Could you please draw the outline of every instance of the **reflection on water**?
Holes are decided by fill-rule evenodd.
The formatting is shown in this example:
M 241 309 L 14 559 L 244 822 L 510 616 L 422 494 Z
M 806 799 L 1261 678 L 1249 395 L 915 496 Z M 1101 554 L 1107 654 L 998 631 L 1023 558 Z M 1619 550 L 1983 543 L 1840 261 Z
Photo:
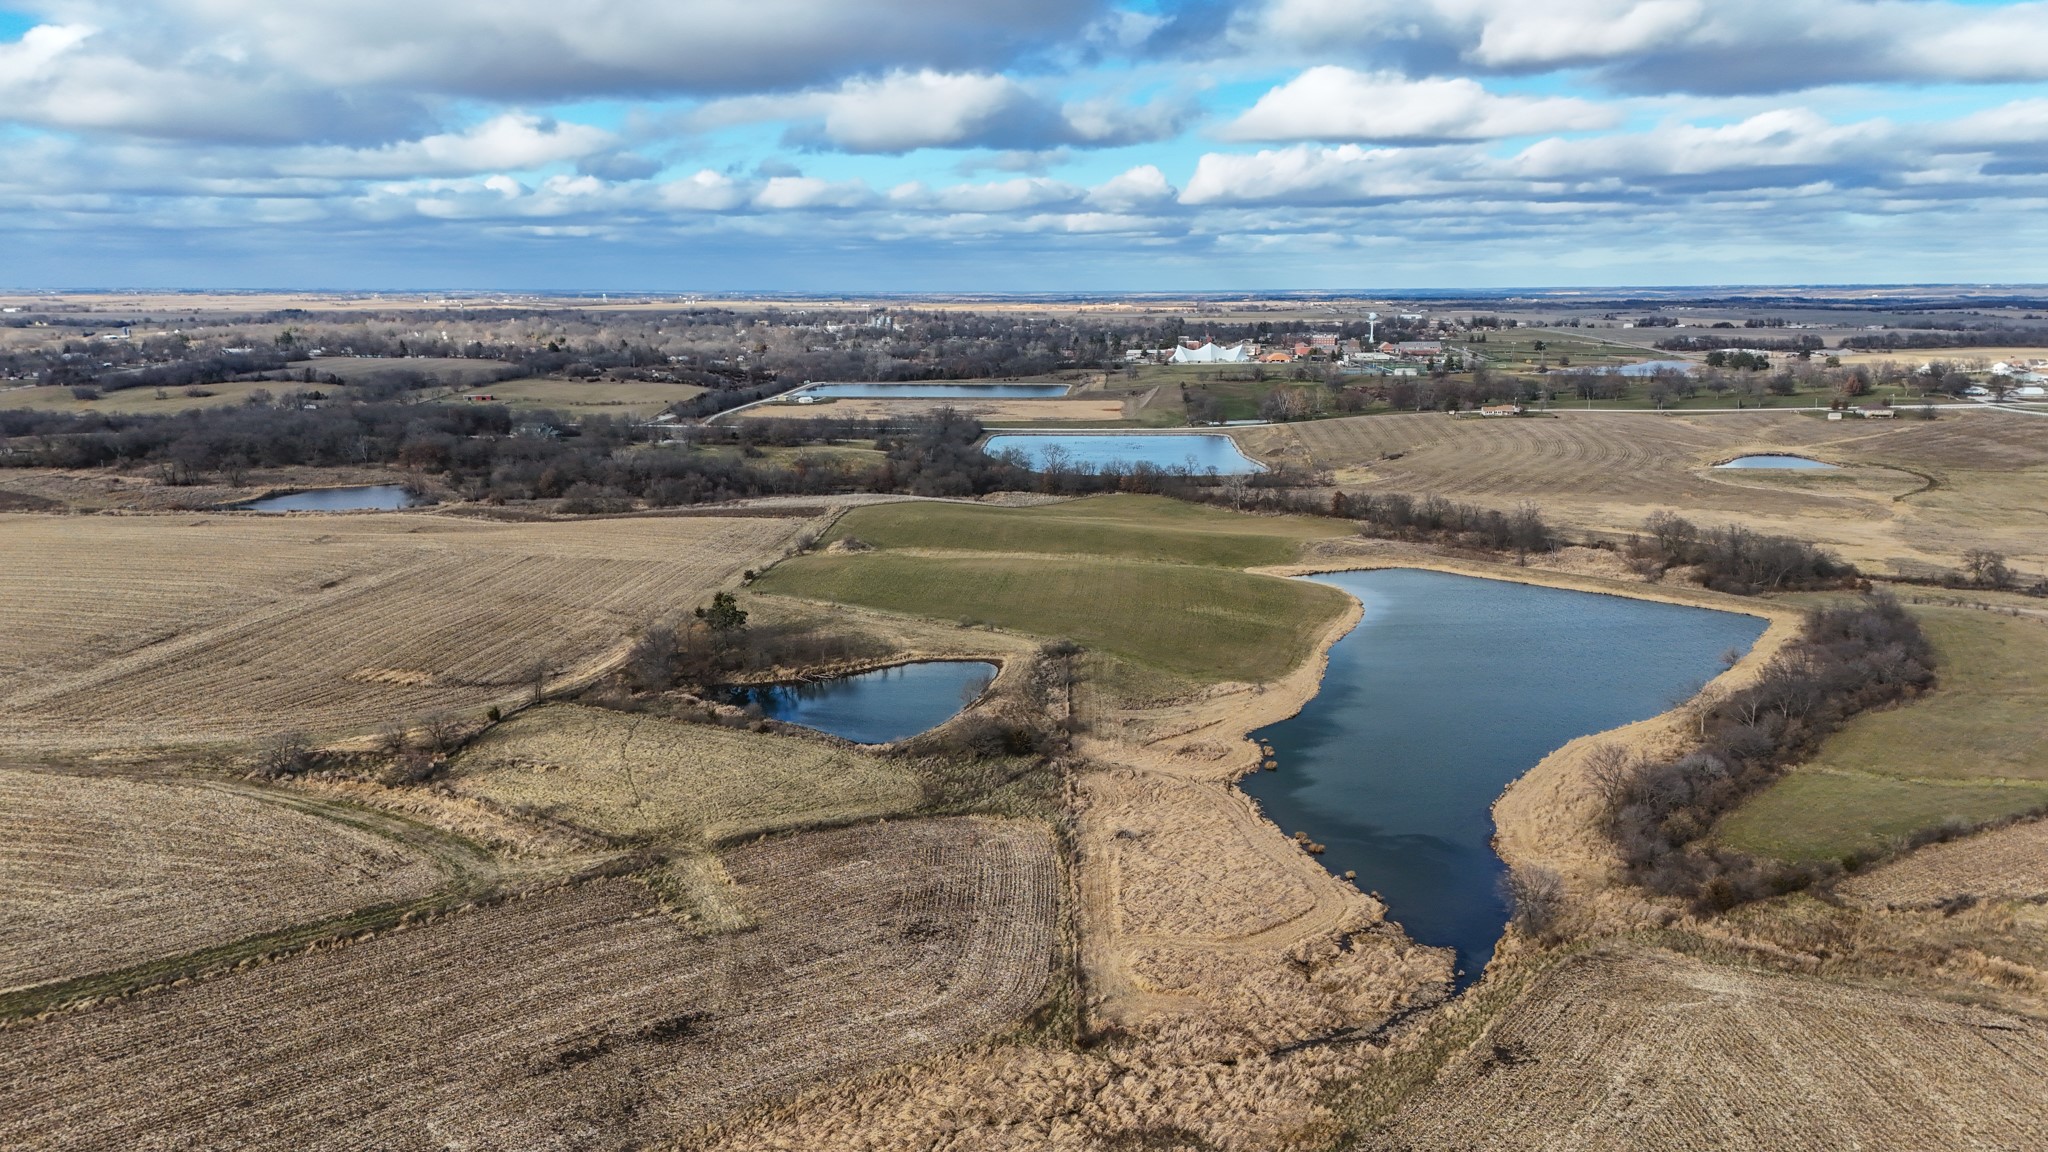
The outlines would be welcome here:
M 936 399 L 954 399 L 975 400 L 1028 398 L 1056 398 L 1068 394 L 1069 385 L 1054 384 L 837 383 L 809 385 L 801 392 L 823 398 Z
M 727 690 L 727 702 L 738 706 L 757 705 L 768 718 L 817 729 L 862 744 L 879 744 L 900 740 L 944 723 L 971 703 L 997 674 L 998 666 L 982 661 L 933 661 L 902 665 L 813 683 L 763 686 L 737 686 Z
M 1356 596 L 1366 609 L 1361 624 L 1334 647 L 1320 691 L 1298 716 L 1255 734 L 1275 747 L 1279 771 L 1254 773 L 1241 784 L 1288 835 L 1300 830 L 1328 847 L 1320 861 L 1336 873 L 1355 869 L 1360 888 L 1382 893 L 1394 918 L 1422 943 L 1455 948 L 1463 984 L 1479 976 L 1510 912 L 1499 887 L 1505 868 L 1492 849 L 1491 805 L 1507 785 L 1568 740 L 1663 712 L 1720 671 L 1723 653 L 1750 647 L 1766 625 L 1757 617 L 1415 570 L 1387 570 L 1312 577 Z
M 1742 456 L 1717 465 L 1716 468 L 1744 470 L 1800 470 L 1804 471 L 1837 470 L 1837 465 L 1788 454 L 1758 454 Z
M 1264 471 L 1263 467 L 1242 453 L 1230 436 L 1210 433 L 1189 434 L 1155 433 L 1149 434 L 1003 434 L 990 437 L 983 450 L 992 455 L 1015 450 L 1023 453 L 1034 470 L 1044 470 L 1055 465 L 1064 470 L 1093 472 L 1112 467 L 1130 468 L 1142 464 L 1161 469 L 1185 469 L 1197 474 L 1241 474 Z
M 264 498 L 235 506 L 241 510 L 269 513 L 300 511 L 395 510 L 417 506 L 426 502 L 414 498 L 400 485 L 377 485 L 317 489 Z

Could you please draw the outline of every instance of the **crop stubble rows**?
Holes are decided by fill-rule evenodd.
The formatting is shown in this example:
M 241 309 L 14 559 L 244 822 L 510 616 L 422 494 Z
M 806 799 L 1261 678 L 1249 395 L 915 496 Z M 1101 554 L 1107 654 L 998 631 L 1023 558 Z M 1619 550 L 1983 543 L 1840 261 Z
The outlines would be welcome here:
M 795 532 L 795 520 L 695 518 L 506 525 L 426 514 L 262 520 L 251 517 L 0 518 L 0 632 L 28 640 L 0 657 L 9 687 L 0 696 L 0 746 L 69 748 L 250 739 L 291 728 L 331 733 L 512 696 L 537 661 L 560 676 L 604 657 L 649 619 L 688 608 L 746 568 L 771 559 Z
M 428 860 L 381 836 L 216 787 L 0 770 L 0 990 L 118 968 L 368 906 L 427 895 L 443 884 L 442 874 Z
M 626 1148 L 676 1138 L 802 1088 L 970 1042 L 1029 1011 L 1049 987 L 1058 881 L 1049 837 L 1028 826 L 961 819 L 842 829 L 753 845 L 729 855 L 726 867 L 764 913 L 757 931 L 706 939 L 683 933 L 632 880 L 606 880 L 553 891 L 328 952 L 17 1029 L 0 1048 L 0 1144 L 11 1148 L 374 1147 Z

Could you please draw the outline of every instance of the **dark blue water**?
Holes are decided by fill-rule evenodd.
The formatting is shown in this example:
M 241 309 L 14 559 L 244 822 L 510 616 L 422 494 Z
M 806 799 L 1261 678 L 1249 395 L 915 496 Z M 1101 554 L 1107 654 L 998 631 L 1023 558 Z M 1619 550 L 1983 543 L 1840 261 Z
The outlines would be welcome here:
M 1824 462 L 1786 454 L 1763 454 L 1738 457 L 1714 466 L 1718 468 L 1744 470 L 1836 470 L 1837 466 Z
M 1052 398 L 1066 395 L 1070 386 L 1062 384 L 956 384 L 934 383 L 897 384 L 881 383 L 827 383 L 810 386 L 803 391 L 821 397 L 903 399 L 965 399 Z
M 395 510 L 416 506 L 424 502 L 413 498 L 399 484 L 318 489 L 266 498 L 235 506 L 241 510 L 270 513 L 298 511 Z
M 1725 651 L 1749 649 L 1766 625 L 1757 617 L 1400 568 L 1312 577 L 1356 596 L 1365 607 L 1362 623 L 1334 646 L 1320 692 L 1299 715 L 1254 735 L 1275 747 L 1279 770 L 1251 774 L 1241 783 L 1285 833 L 1303 832 L 1328 847 L 1320 862 L 1338 874 L 1355 869 L 1359 888 L 1381 893 L 1393 917 L 1419 942 L 1456 949 L 1460 987 L 1479 977 L 1511 911 L 1500 887 L 1505 868 L 1492 849 L 1491 805 L 1508 784 L 1569 740 L 1664 712 L 1722 670 Z
M 758 704 L 767 718 L 817 729 L 862 744 L 887 743 L 915 735 L 945 722 L 963 709 L 998 672 L 997 665 L 978 661 L 934 661 L 903 665 L 809 684 L 735 687 L 728 691 L 728 702 L 737 705 Z
M 1230 437 L 1218 434 L 1008 434 L 991 436 L 983 448 L 993 456 L 1013 449 L 1024 453 L 1033 469 L 1045 468 L 1048 450 L 1055 449 L 1064 454 L 1064 467 L 1076 471 L 1096 471 L 1115 464 L 1128 468 L 1141 463 L 1160 468 L 1186 468 L 1195 473 L 1241 474 L 1264 471 L 1263 467 L 1243 454 Z

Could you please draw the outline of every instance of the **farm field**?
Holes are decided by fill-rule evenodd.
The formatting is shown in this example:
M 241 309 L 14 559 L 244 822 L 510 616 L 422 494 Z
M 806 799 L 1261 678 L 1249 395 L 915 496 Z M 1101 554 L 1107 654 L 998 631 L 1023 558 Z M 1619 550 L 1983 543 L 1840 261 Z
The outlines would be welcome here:
M 1048 835 L 1023 825 L 961 819 L 874 825 L 763 842 L 729 854 L 725 867 L 761 916 L 753 932 L 704 939 L 685 932 L 632 880 L 603 880 L 557 889 L 349 945 L 19 1028 L 0 1051 L 0 1143 L 10 1148 L 285 1146 L 340 1149 L 425 1146 L 618 1148 L 670 1143 L 808 1087 L 974 1042 L 1026 1015 L 1048 991 L 1054 958 L 1058 875 Z
M 1586 1150 L 1787 1148 L 2018 1149 L 2033 1146 L 2048 1117 L 2048 1027 L 2026 1017 L 1801 978 L 1721 968 L 1655 950 L 1618 947 L 1567 958 L 1546 972 L 1383 1131 L 1361 1143 L 1363 1148 L 1417 1152 L 1486 1149 Z
M 1818 757 L 1754 798 L 1724 821 L 1718 835 L 1728 844 L 1753 853 L 1791 860 L 1832 858 L 1880 847 L 1889 839 L 1954 818 L 1974 823 L 2048 806 L 2048 733 L 2039 721 L 2048 700 L 2048 623 L 1962 608 L 1921 607 L 1915 610 L 1937 651 L 1939 684 L 1931 694 L 1901 706 L 1856 717 L 1826 743 Z
M 1436 413 L 1375 415 L 1244 430 L 1237 437 L 1261 458 L 1330 470 L 1342 486 L 1448 496 L 1501 506 L 1532 498 L 1558 521 L 1577 528 L 1622 533 L 1639 530 L 1645 514 L 1659 508 L 1679 510 L 1703 523 L 1730 522 L 1820 541 L 1878 573 L 1955 566 L 1968 548 L 1993 547 L 2026 571 L 2048 571 L 2048 528 L 2035 511 L 2048 496 L 2048 439 L 2029 417 L 1980 412 L 1953 413 L 1931 423 L 1830 422 L 1796 412 L 1682 415 L 1565 412 L 1553 416 L 1506 420 L 1459 419 Z M 1790 452 L 1846 466 L 1835 474 L 1715 473 L 1711 464 L 1750 452 Z
M 353 910 L 425 896 L 449 881 L 438 862 L 370 818 L 352 826 L 229 786 L 0 770 L 0 992 L 123 967 Z
M 1307 654 L 1314 637 L 1345 610 L 1346 598 L 1335 589 L 1226 570 L 1135 561 L 962 555 L 932 556 L 882 551 L 855 555 L 810 555 L 783 562 L 754 585 L 758 592 L 845 603 L 932 618 L 983 622 L 1048 638 L 1067 638 L 1105 654 L 1202 683 L 1270 680 L 1297 665 Z
M 17 639 L 0 657 L 0 748 L 52 752 L 254 741 L 291 729 L 331 737 L 518 697 L 541 668 L 555 682 L 590 675 L 605 667 L 649 620 L 693 608 L 739 575 L 778 556 L 804 522 L 767 518 L 657 518 L 526 524 L 411 513 L 283 518 L 236 514 L 69 518 L 0 515 L 0 632 Z
M 1118 424 L 1126 418 L 1128 406 L 1121 397 L 1075 393 L 1060 399 L 897 399 L 839 398 L 808 404 L 772 402 L 745 409 L 735 416 L 721 415 L 721 423 L 734 420 L 835 418 L 868 420 L 920 416 L 946 408 L 992 425 L 1085 424 Z
M 2039 900 L 2048 896 L 2048 820 L 2034 820 L 2011 825 L 1958 840 L 1932 845 L 1837 884 L 1837 892 L 1884 907 L 1928 907 L 1965 896 L 1993 900 Z
M 438 357 L 376 357 L 326 356 L 292 364 L 292 370 L 312 369 L 316 374 L 337 376 L 346 383 L 385 373 L 414 373 L 451 387 L 462 387 L 490 380 L 495 375 L 514 367 L 507 362 L 494 360 Z
M 1348 535 L 1344 524 L 1305 517 L 1246 517 L 1226 510 L 1151 496 L 1104 495 L 1033 508 L 1001 509 L 945 504 L 906 503 L 870 506 L 849 512 L 834 527 L 827 541 L 852 537 L 881 549 L 970 550 L 979 552 L 1093 556 L 1235 568 L 1283 564 L 1296 560 L 1302 542 Z
M 185 387 L 161 389 L 145 387 L 103 392 L 97 399 L 85 400 L 75 397 L 67 386 L 0 387 L 0 410 L 11 409 L 80 413 L 93 412 L 145 415 L 168 414 L 194 409 L 230 407 L 245 403 L 253 392 L 265 391 L 275 396 L 297 388 L 312 388 L 331 393 L 334 386 L 318 386 L 269 381 L 235 381 L 204 385 L 197 390 L 205 394 L 193 397 Z
M 713 726 L 562 704 L 524 713 L 495 728 L 462 755 L 453 783 L 456 790 L 520 810 L 534 810 L 615 836 L 680 838 L 717 843 L 796 826 L 897 814 L 917 807 L 922 796 L 914 773 L 890 761 L 802 737 L 740 732 Z
M 646 420 L 653 417 L 671 405 L 703 393 L 702 386 L 654 381 L 628 381 L 529 378 L 479 384 L 469 391 L 494 396 L 494 401 L 516 411 L 548 409 L 576 416 L 608 416 Z M 461 396 L 449 398 L 451 403 L 466 403 Z

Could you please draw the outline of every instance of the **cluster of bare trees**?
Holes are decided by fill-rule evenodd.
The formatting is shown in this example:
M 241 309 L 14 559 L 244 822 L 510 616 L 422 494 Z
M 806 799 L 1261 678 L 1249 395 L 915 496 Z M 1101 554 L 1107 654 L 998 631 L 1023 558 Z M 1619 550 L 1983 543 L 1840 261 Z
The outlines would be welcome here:
M 1789 537 L 1761 534 L 1737 525 L 1702 528 L 1674 513 L 1659 511 L 1647 519 L 1645 535 L 1630 537 L 1626 550 L 1632 564 L 1643 576 L 1656 580 L 1672 569 L 1687 568 L 1697 582 L 1718 591 L 1740 594 L 1853 586 L 1859 579 L 1857 569 L 1818 547 Z
M 1458 502 L 1436 495 L 1416 497 L 1400 493 L 1338 493 L 1331 498 L 1332 513 L 1361 522 L 1363 532 L 1370 535 L 1448 543 L 1494 552 L 1513 552 L 1519 558 L 1556 549 L 1562 541 L 1551 531 L 1538 505 L 1524 501 L 1508 512 Z
M 1765 864 L 1737 852 L 1701 842 L 1719 818 L 1811 753 L 1850 716 L 1922 692 L 1934 683 L 1934 652 L 1913 617 L 1888 595 L 1877 592 L 1857 605 L 1811 611 L 1800 637 L 1772 659 L 1752 685 L 1698 705 L 1699 746 L 1675 759 L 1639 763 L 1612 746 L 1598 752 L 1591 770 L 1604 789 L 1610 832 L 1622 854 L 1629 880 L 1653 891 L 1687 897 L 1704 910 L 1720 910 L 1750 899 L 1797 889 L 1839 870 L 1840 865 L 1794 866 Z

